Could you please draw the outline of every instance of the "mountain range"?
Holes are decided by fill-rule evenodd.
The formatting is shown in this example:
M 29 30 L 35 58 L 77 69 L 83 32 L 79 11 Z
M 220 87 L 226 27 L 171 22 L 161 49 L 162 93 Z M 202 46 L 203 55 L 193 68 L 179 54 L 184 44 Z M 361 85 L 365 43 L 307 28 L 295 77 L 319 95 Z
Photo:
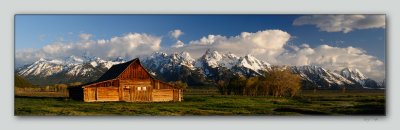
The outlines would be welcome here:
M 248 77 L 257 76 L 261 76 L 270 70 L 272 65 L 267 62 L 258 59 L 251 55 L 239 56 L 232 53 L 227 53 L 223 54 L 214 50 L 207 50 L 202 56 L 196 59 L 192 58 L 188 52 L 184 52 L 168 54 L 161 52 L 156 52 L 148 56 L 140 58 L 142 65 L 154 76 L 165 81 L 175 81 L 180 80 L 185 82 L 192 86 L 200 86 L 215 83 L 215 81 L 229 77 L 229 75 L 240 75 Z M 100 77 L 104 73 L 113 65 L 126 62 L 127 61 L 120 57 L 113 59 L 105 60 L 97 57 L 77 56 L 71 56 L 63 59 L 56 59 L 50 60 L 42 58 L 31 64 L 16 68 L 16 74 L 26 79 L 30 82 L 37 85 L 49 85 L 59 83 L 81 82 L 85 83 L 93 81 Z M 336 89 L 345 86 L 348 88 L 384 88 L 384 84 L 375 81 L 367 77 L 355 68 L 345 68 L 340 71 L 331 71 L 318 66 L 309 65 L 305 66 L 285 66 L 286 69 L 290 69 L 294 73 L 299 74 L 303 80 L 302 81 L 304 88 L 313 88 L 315 87 L 327 89 Z

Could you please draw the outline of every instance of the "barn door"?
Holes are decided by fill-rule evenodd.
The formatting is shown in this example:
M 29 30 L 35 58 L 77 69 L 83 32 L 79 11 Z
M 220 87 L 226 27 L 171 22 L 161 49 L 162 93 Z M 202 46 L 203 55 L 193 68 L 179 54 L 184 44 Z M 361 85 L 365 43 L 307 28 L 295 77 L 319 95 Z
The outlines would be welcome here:
M 126 86 L 123 86 L 122 92 L 123 90 L 122 95 L 122 100 L 124 101 L 131 102 L 132 101 L 131 98 L 131 91 L 133 90 L 130 90 L 134 87 L 128 85 L 124 85 Z
M 141 86 L 136 86 L 134 87 L 135 89 L 132 94 L 132 101 L 139 102 L 144 102 L 151 101 L 151 93 L 150 86 L 145 86 L 139 85 Z

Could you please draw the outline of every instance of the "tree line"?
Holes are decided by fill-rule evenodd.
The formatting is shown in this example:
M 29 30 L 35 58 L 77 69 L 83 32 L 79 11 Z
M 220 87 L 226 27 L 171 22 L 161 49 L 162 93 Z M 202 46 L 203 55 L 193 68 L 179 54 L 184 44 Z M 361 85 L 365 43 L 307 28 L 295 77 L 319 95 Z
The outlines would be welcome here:
M 290 70 L 277 67 L 272 67 L 270 71 L 266 72 L 261 76 L 247 78 L 243 76 L 239 75 L 224 75 L 223 77 L 216 81 L 216 85 L 219 91 L 223 95 L 237 95 L 258 96 L 272 96 L 276 97 L 287 96 L 294 97 L 301 88 L 301 79 L 299 75 L 293 74 Z

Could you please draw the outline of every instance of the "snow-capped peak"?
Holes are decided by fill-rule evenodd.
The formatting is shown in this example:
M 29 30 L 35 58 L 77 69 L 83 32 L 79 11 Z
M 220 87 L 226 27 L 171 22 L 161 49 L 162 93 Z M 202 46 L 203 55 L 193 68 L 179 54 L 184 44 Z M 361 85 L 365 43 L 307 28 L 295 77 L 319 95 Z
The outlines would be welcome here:
M 230 53 L 226 53 L 224 54 L 214 50 L 207 50 L 205 54 L 197 60 L 195 66 L 204 69 L 205 74 L 210 75 L 210 69 L 223 68 L 230 69 L 235 73 L 247 75 L 260 75 L 262 71 L 266 71 L 270 68 L 270 64 L 266 62 L 259 60 L 253 56 L 249 55 L 247 55 L 243 57 L 239 57 L 234 54 Z
M 59 72 L 63 70 L 62 63 L 61 61 L 57 60 L 51 60 L 49 61 L 43 58 L 40 58 L 39 60 L 30 65 L 25 68 L 21 69 L 18 73 L 20 75 L 24 76 L 33 75 L 38 76 L 36 75 L 47 76 L 52 75 Z
M 261 70 L 265 70 L 270 69 L 270 64 L 266 62 L 258 60 L 258 59 L 253 56 L 249 54 L 245 56 L 240 58 L 239 61 L 238 65 L 236 66 L 242 66 L 247 68 L 256 72 L 259 72 Z
M 182 58 L 187 60 L 194 61 L 194 60 L 190 55 L 188 52 L 184 51 L 180 53 L 180 57 L 182 57 Z
M 64 59 L 56 59 L 48 60 L 44 58 L 41 58 L 37 61 L 31 64 L 26 67 L 22 68 L 18 71 L 18 74 L 24 76 L 34 76 L 45 77 L 54 75 L 60 73 L 64 73 L 68 75 L 77 76 L 79 76 L 87 74 L 95 68 L 99 67 L 109 69 L 112 65 L 121 63 L 125 62 L 124 60 L 108 61 L 102 59 L 97 57 L 93 57 L 91 58 L 87 57 L 83 58 L 72 55 Z
M 324 83 L 328 83 L 328 85 L 337 85 L 354 84 L 353 82 L 334 72 L 332 72 L 321 67 L 313 65 L 308 65 L 304 66 L 293 66 L 292 69 L 295 73 L 299 74 L 302 78 L 311 82 L 318 84 L 319 86 L 323 86 Z
M 46 59 L 42 58 L 41 58 L 37 61 L 35 62 L 39 62 L 46 61 Z
M 156 52 L 151 55 L 147 57 L 141 59 L 144 66 L 148 68 L 147 69 L 155 71 L 158 71 L 159 73 L 163 73 L 167 71 L 177 71 L 176 69 L 182 67 L 180 66 L 185 66 L 193 70 L 194 68 L 194 66 L 193 65 L 195 60 L 191 57 L 189 53 L 187 52 L 176 53 L 176 52 L 169 55 L 166 53 L 160 52 Z
M 198 59 L 193 59 L 189 52 L 182 52 L 170 53 L 156 52 L 149 56 L 140 58 L 143 66 L 151 73 L 155 75 L 167 77 L 175 77 L 184 78 L 188 76 L 195 76 L 184 80 L 201 79 L 201 82 L 206 81 L 206 78 L 218 80 L 217 79 L 228 74 L 237 74 L 245 76 L 257 76 L 262 74 L 271 70 L 271 65 L 264 61 L 258 59 L 252 55 L 238 56 L 232 53 L 223 53 L 209 49 Z M 40 78 L 52 76 L 58 76 L 58 78 L 66 78 L 77 77 L 76 81 L 82 80 L 78 78 L 97 78 L 94 76 L 99 76 L 114 65 L 126 62 L 122 57 L 107 59 L 103 59 L 99 57 L 88 57 L 87 55 L 80 57 L 72 55 L 63 59 L 48 59 L 42 58 L 31 64 L 18 69 L 17 70 L 17 74 L 33 79 L 37 77 Z M 321 87 L 333 87 L 352 86 L 368 88 L 379 88 L 379 84 L 363 75 L 358 69 L 352 68 L 345 68 L 341 71 L 333 72 L 318 66 L 310 65 L 305 66 L 295 66 L 285 67 L 300 75 L 303 80 Z M 175 80 L 183 80 L 175 78 L 169 78 Z M 69 79 L 64 79 L 62 80 L 69 81 Z
M 367 77 L 361 73 L 358 69 L 354 68 L 344 68 L 343 70 L 342 68 L 341 75 L 347 78 L 349 78 L 357 80 L 362 80 L 367 79 Z
M 171 54 L 171 56 L 170 56 L 172 60 L 171 62 L 173 62 L 175 64 L 183 65 L 189 67 L 189 68 L 193 68 L 193 64 L 195 60 L 191 57 L 189 53 L 184 51 L 185 52 L 178 53 L 180 54 L 176 53 Z
M 202 57 L 202 58 L 207 64 L 209 66 L 213 68 L 218 67 L 218 62 L 222 59 L 222 55 L 220 54 L 218 54 L 220 53 L 214 50 L 215 51 L 213 51 L 209 49 L 210 50 L 207 50 L 205 54 Z
M 366 86 L 367 82 L 372 82 L 370 81 L 369 81 L 368 77 L 367 77 L 358 70 L 359 69 L 353 68 L 348 68 L 350 67 L 346 68 L 345 68 L 340 71 L 340 74 L 344 77 L 352 81 L 356 82 L 360 84 L 364 87 Z

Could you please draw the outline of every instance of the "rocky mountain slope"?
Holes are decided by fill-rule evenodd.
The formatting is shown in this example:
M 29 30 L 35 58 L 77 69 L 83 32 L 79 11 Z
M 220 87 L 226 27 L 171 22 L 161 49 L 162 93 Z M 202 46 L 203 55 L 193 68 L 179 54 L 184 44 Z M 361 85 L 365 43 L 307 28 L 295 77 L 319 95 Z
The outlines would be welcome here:
M 242 75 L 247 77 L 256 76 L 260 76 L 269 71 L 272 65 L 264 61 L 258 59 L 251 55 L 239 56 L 232 53 L 222 53 L 212 50 L 207 50 L 202 56 L 197 59 L 192 58 L 188 52 L 184 52 L 168 54 L 161 52 L 156 52 L 149 56 L 140 58 L 142 64 L 151 74 L 164 81 L 174 81 L 181 80 L 191 85 L 200 85 L 211 84 L 216 81 L 233 75 Z M 88 82 L 96 80 L 98 78 L 113 65 L 125 62 L 122 58 L 117 58 L 110 60 L 106 60 L 95 57 L 84 57 L 71 56 L 64 59 L 55 59 L 51 60 L 45 59 L 41 59 L 31 64 L 16 69 L 17 74 L 34 84 L 41 85 L 60 83 L 81 82 Z M 345 68 L 339 72 L 330 71 L 318 66 L 309 65 L 307 66 L 291 66 L 287 67 L 293 72 L 302 76 L 304 86 L 310 88 L 316 87 L 330 89 L 337 89 L 344 86 L 348 88 L 380 88 L 382 85 L 373 80 L 368 78 L 357 69 L 353 68 Z

